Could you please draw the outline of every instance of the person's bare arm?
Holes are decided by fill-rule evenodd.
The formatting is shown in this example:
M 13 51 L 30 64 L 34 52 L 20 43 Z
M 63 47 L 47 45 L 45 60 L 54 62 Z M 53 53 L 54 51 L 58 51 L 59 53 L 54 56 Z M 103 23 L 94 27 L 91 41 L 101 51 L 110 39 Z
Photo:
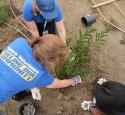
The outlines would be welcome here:
M 67 87 L 73 85 L 74 81 L 72 79 L 68 79 L 60 80 L 55 78 L 52 84 L 48 86 L 45 87 L 50 88 L 62 88 Z
M 58 22 L 56 22 L 56 26 L 59 37 L 66 43 L 66 33 L 63 20 L 62 20 Z
M 39 34 L 36 23 L 33 21 L 29 22 L 26 22 L 27 25 L 34 39 L 35 38 L 39 37 Z
M 61 80 L 54 78 L 54 80 L 52 84 L 48 86 L 45 87 L 50 88 L 59 88 L 68 87 L 66 86 L 74 85 L 74 80 L 70 79 Z M 40 100 L 41 100 L 41 96 L 39 88 L 34 87 L 34 88 L 31 89 L 31 91 L 33 99 Z
M 95 108 L 91 108 L 90 111 L 91 111 L 93 115 L 102 115 L 102 113 Z

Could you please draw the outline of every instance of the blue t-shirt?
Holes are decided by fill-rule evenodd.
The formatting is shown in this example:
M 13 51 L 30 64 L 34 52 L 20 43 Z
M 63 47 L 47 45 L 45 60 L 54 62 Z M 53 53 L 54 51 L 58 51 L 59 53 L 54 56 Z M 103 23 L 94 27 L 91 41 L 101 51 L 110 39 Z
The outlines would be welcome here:
M 4 49 L 0 55 L 0 103 L 4 102 L 5 101 L 10 98 L 10 97 L 23 90 L 30 89 L 34 87 L 44 86 L 43 87 L 50 85 L 53 82 L 54 78 L 54 77 L 47 72 L 46 68 L 35 59 L 32 55 L 32 49 L 29 45 L 27 40 L 24 38 L 18 38 L 14 41 Z
M 48 23 L 49 22 L 52 20 L 47 20 L 40 14 L 39 12 L 36 16 L 33 11 L 33 7 L 32 0 L 25 0 L 25 2 L 22 9 L 22 13 L 25 21 L 30 22 L 34 20 L 36 23 L 40 23 L 44 24 L 46 20 Z M 58 12 L 58 16 L 54 19 L 56 23 L 57 22 L 58 22 L 62 20 L 62 13 L 60 8 L 57 2 L 56 1 L 56 6 L 55 4 L 56 9 Z

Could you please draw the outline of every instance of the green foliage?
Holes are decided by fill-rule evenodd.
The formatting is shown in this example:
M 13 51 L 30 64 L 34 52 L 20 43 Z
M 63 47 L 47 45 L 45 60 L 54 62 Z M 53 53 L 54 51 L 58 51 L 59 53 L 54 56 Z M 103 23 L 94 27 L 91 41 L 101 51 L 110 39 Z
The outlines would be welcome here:
M 105 40 L 104 37 L 107 36 L 108 32 L 109 33 L 111 29 L 109 28 L 104 29 L 106 30 L 101 30 L 100 32 L 96 32 L 96 36 L 94 49 L 99 51 L 101 46 L 105 44 Z
M 7 20 L 9 15 L 8 16 L 7 4 L 6 0 L 5 1 L 4 0 L 2 4 L 4 5 L 1 5 L 0 10 L 0 24 L 6 21 Z
M 69 46 L 71 47 L 71 51 L 70 58 L 67 60 L 66 61 L 61 68 L 57 70 L 57 75 L 61 78 L 65 78 L 63 77 L 67 78 L 72 76 L 77 75 L 83 76 L 89 73 L 90 73 L 91 70 L 89 65 L 91 58 L 89 55 L 89 53 L 91 42 L 92 36 L 91 34 L 96 30 L 94 29 L 91 28 L 87 29 L 85 33 L 80 32 L 80 36 L 78 40 L 77 39 L 75 47 L 73 47 Z
M 64 78 L 68 78 L 75 75 L 80 75 L 82 77 L 92 72 L 92 68 L 90 67 L 91 55 L 90 57 L 89 53 L 91 49 L 89 48 L 92 48 L 92 50 L 94 46 L 94 49 L 99 50 L 102 44 L 103 46 L 105 41 L 104 38 L 104 37 L 108 35 L 107 34 L 110 30 L 111 29 L 107 28 L 105 30 L 98 32 L 97 31 L 97 30 L 92 28 L 88 28 L 84 33 L 82 32 L 80 32 L 80 36 L 79 36 L 78 40 L 76 40 L 75 48 L 74 46 L 70 46 L 71 48 L 71 53 L 69 59 L 68 58 L 65 62 L 56 72 L 60 79 Z M 70 45 L 70 42 L 72 42 L 71 38 L 68 42 Z M 95 38 L 94 40 L 91 38 Z

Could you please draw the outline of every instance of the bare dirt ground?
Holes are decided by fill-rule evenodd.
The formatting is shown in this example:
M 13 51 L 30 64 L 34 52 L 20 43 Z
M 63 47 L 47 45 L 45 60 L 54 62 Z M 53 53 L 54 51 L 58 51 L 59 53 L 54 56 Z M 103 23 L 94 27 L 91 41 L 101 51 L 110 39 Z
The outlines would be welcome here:
M 124 53 L 125 45 L 125 33 L 120 32 L 116 30 L 113 30 L 106 38 L 106 42 L 104 47 L 102 47 L 101 51 L 98 55 L 99 63 L 100 61 L 99 68 L 101 69 L 108 73 L 109 73 L 109 77 L 114 80 L 116 80 L 124 83 L 125 79 L 124 73 L 125 67 L 124 61 L 125 59 L 125 51 Z M 125 20 L 118 10 L 113 4 L 109 4 L 109 5 L 102 7 L 102 11 L 105 15 L 110 21 L 124 30 L 125 30 Z M 125 7 L 124 9 L 125 2 L 124 0 L 120 0 L 118 3 L 119 7 L 120 6 L 124 13 L 125 15 Z
M 79 86 L 67 88 L 59 90 L 57 89 L 53 90 L 41 88 L 42 101 L 38 102 L 34 102 L 36 103 L 41 107 L 41 111 L 36 114 L 41 115 L 90 115 L 91 113 L 83 111 L 80 106 L 82 101 L 84 100 L 88 100 L 91 98 L 90 95 L 91 84 L 95 77 L 89 76 L 86 77 L 82 79 L 82 84 Z M 108 73 L 108 77 L 106 76 L 109 79 L 115 80 L 123 82 L 125 81 L 124 73 L 125 71 L 125 66 L 124 62 L 125 58 L 125 50 L 124 52 L 125 46 L 125 34 L 115 29 L 112 29 L 112 30 L 105 38 L 106 41 L 104 46 L 102 46 L 100 52 L 97 52 L 93 54 L 93 60 L 94 60 L 92 64 L 100 69 L 106 73 Z M 98 14 L 96 11 L 91 8 L 92 4 L 90 0 L 58 0 L 63 12 L 65 25 L 68 37 L 74 37 L 78 36 L 79 30 L 85 30 L 85 28 L 81 23 L 81 17 L 88 14 L 94 13 Z M 125 20 L 118 10 L 113 4 L 109 4 L 100 8 L 104 15 L 111 21 L 118 26 L 125 30 Z M 1 44 L 0 48 L 2 48 L 11 41 L 17 37 L 22 36 L 20 33 L 6 26 L 1 26 L 0 31 L 0 40 L 6 40 Z M 0 107 L 3 108 L 3 107 L 7 110 L 8 114 L 9 115 L 18 115 L 18 109 L 21 104 L 27 101 L 33 101 L 30 99 L 25 99 L 24 101 L 20 102 L 16 102 L 11 100 Z M 98 17 L 97 22 L 92 26 L 97 29 L 100 30 L 105 28 L 105 26 L 109 26 L 103 20 L 99 14 Z M 9 23 L 16 27 L 21 29 L 23 32 L 27 34 L 26 30 L 15 20 L 17 19 L 10 19 Z M 16 6 L 16 8 L 20 10 L 22 6 L 22 0 L 13 0 L 14 6 Z M 124 9 L 125 2 L 124 0 L 120 0 L 118 3 L 124 13 L 125 11 L 125 7 Z M 102 2 L 107 0 L 95 0 L 97 4 L 98 3 Z M 19 19 L 23 19 L 20 16 Z

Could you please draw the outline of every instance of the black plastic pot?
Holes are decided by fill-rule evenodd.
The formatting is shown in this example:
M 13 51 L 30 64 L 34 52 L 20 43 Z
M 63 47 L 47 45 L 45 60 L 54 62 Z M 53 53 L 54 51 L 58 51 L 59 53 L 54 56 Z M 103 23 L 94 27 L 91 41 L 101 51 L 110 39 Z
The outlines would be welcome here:
M 0 115 L 7 115 L 7 112 L 3 110 L 1 110 L 0 113 Z
M 96 23 L 96 15 L 94 14 L 90 14 L 92 15 L 87 15 L 81 18 L 82 25 L 83 23 L 85 26 L 89 26 L 93 24 L 95 21 Z
M 33 104 L 29 102 L 28 104 L 28 102 L 23 104 L 22 104 L 19 109 L 19 115 L 35 115 L 36 111 L 36 110 Z

